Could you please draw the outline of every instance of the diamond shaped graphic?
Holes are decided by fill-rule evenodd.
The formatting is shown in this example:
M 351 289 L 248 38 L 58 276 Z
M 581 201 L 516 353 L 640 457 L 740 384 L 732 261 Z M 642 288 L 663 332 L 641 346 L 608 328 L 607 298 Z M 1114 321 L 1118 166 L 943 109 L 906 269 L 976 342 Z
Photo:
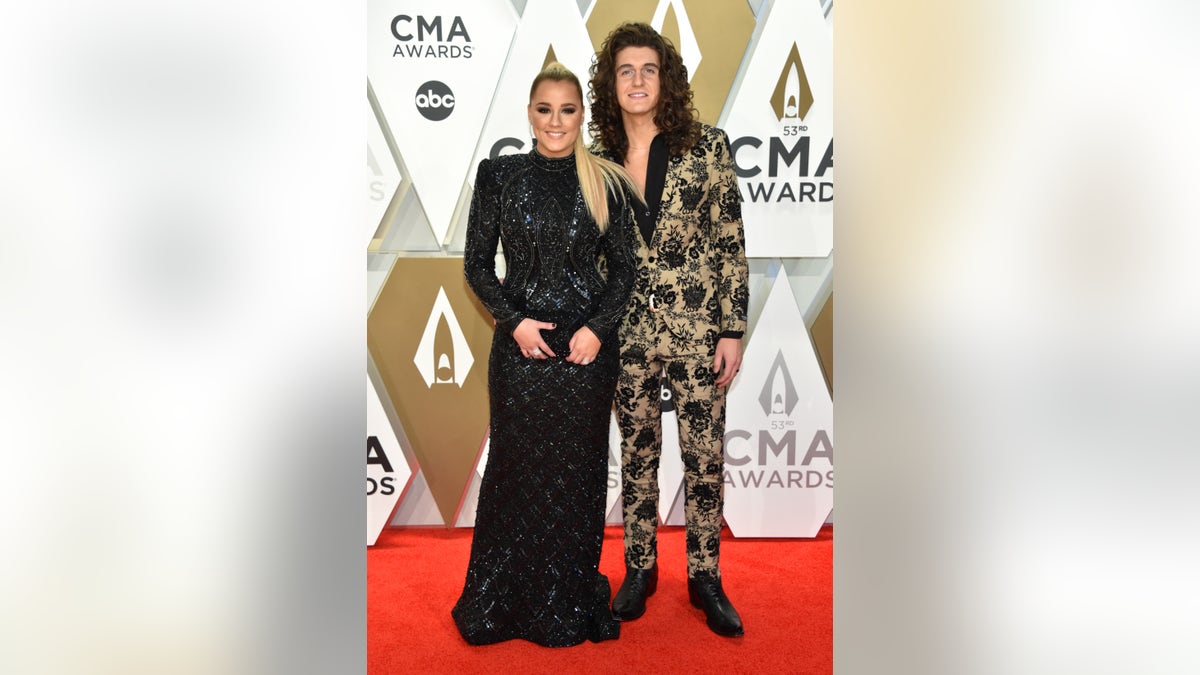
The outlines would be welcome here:
M 393 514 L 412 477 L 412 473 L 394 430 L 391 426 L 374 385 L 368 377 L 367 390 L 367 435 L 368 453 L 367 476 L 368 504 L 367 539 L 368 545 L 373 545 Z
M 374 109 L 368 105 L 367 179 L 368 183 L 368 203 L 366 227 L 368 245 L 377 239 L 377 233 L 402 181 L 402 176 L 385 137 Z
M 465 285 L 460 258 L 414 258 L 398 257 L 368 316 L 368 348 L 403 428 L 422 475 L 446 525 L 453 526 L 488 425 L 486 369 L 472 366 L 473 362 L 489 353 L 494 323 Z
M 456 527 L 474 527 L 480 487 L 485 470 L 490 448 L 490 430 L 489 436 L 484 442 L 480 451 L 479 456 L 475 463 L 475 469 L 471 476 L 467 491 L 464 497 L 456 523 Z
M 586 14 L 587 28 L 594 50 L 598 50 L 608 33 L 623 21 L 637 21 L 650 24 L 675 45 L 687 67 L 696 107 L 702 122 L 717 125 L 756 24 L 753 12 L 745 0 L 595 0 Z
M 508 61 L 498 83 L 489 114 L 473 156 L 468 179 L 472 185 L 477 167 L 482 159 L 504 154 L 527 152 L 531 149 L 530 128 L 527 111 L 532 80 L 551 55 L 580 78 L 585 97 L 588 71 L 594 55 L 588 44 L 588 36 L 582 19 L 575 5 L 557 0 L 529 0 L 514 35 Z M 588 140 L 587 125 L 590 116 L 585 105 L 583 129 L 585 144 Z M 469 207 L 468 202 L 460 205 L 459 220 Z
M 746 350 L 742 368 L 729 391 L 726 432 L 725 519 L 737 537 L 815 537 L 831 511 L 833 502 L 832 402 L 813 346 L 787 276 L 781 267 Z
M 833 175 L 832 44 L 830 30 L 818 3 L 798 0 L 771 2 L 751 54 L 730 104 L 724 126 L 729 135 L 741 193 L 747 257 L 827 257 L 833 248 L 833 225 L 834 179 Z
M 373 0 L 368 5 L 368 74 L 386 121 L 391 128 L 408 176 L 422 202 L 436 241 L 442 245 L 450 228 L 457 197 L 467 179 L 473 150 L 506 59 L 517 17 L 509 0 L 474 0 L 470 3 L 447 3 L 436 0 Z

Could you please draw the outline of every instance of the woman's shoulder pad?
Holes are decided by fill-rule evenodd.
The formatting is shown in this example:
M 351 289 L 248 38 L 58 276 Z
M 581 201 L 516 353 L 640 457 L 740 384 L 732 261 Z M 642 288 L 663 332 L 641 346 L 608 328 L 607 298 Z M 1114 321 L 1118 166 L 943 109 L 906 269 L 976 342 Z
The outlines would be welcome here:
M 500 179 L 518 169 L 525 164 L 527 157 L 523 154 L 508 154 L 498 156 L 494 158 L 484 158 L 479 162 L 478 169 L 479 175 L 484 178 L 493 177 Z

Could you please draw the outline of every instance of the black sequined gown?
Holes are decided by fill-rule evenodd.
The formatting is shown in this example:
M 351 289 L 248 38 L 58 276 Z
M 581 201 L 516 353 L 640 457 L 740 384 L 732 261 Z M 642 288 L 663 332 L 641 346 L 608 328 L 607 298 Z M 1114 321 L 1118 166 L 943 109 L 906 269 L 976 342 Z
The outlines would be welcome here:
M 610 226 L 600 234 L 579 192 L 574 156 L 547 159 L 535 151 L 480 162 L 469 218 L 464 267 L 468 283 L 497 321 L 489 362 L 491 431 L 489 455 L 480 490 L 471 553 L 463 592 L 451 613 L 467 643 L 485 644 L 520 638 L 550 647 L 616 638 L 619 629 L 609 610 L 610 585 L 598 569 L 605 520 L 609 419 L 619 367 L 617 331 L 631 291 L 636 265 L 632 250 L 632 214 L 616 199 L 609 198 Z M 544 360 L 525 359 L 511 333 L 526 317 L 556 324 L 556 329 L 542 334 L 557 357 Z M 597 358 L 586 366 L 566 362 L 571 336 L 585 324 L 603 341 Z M 503 243 L 507 276 L 501 285 L 494 267 L 498 241 Z

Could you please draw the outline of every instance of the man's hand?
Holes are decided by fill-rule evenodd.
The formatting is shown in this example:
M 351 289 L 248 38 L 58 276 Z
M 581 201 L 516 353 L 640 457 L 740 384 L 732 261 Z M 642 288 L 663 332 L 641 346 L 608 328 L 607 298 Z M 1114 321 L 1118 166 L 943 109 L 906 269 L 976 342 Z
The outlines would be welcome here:
M 739 370 L 742 360 L 742 349 L 741 338 L 720 338 L 717 343 L 714 357 L 713 372 L 718 374 L 715 383 L 719 387 L 724 387 L 729 385 Z

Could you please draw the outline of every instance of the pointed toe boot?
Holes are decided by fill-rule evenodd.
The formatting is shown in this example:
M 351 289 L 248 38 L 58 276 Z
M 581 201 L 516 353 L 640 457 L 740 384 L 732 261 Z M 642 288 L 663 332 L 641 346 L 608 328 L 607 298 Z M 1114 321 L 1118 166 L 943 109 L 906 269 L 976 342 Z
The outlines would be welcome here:
M 734 637 L 744 635 L 744 629 L 740 617 L 724 592 L 719 574 L 700 573 L 688 579 L 689 599 L 692 605 L 703 610 L 706 616 L 706 623 L 713 632 L 723 636 Z
M 646 599 L 656 591 L 658 574 L 657 563 L 648 569 L 641 569 L 627 568 L 626 576 L 613 601 L 612 608 L 613 617 L 620 621 L 631 621 L 642 616 L 646 609 Z

